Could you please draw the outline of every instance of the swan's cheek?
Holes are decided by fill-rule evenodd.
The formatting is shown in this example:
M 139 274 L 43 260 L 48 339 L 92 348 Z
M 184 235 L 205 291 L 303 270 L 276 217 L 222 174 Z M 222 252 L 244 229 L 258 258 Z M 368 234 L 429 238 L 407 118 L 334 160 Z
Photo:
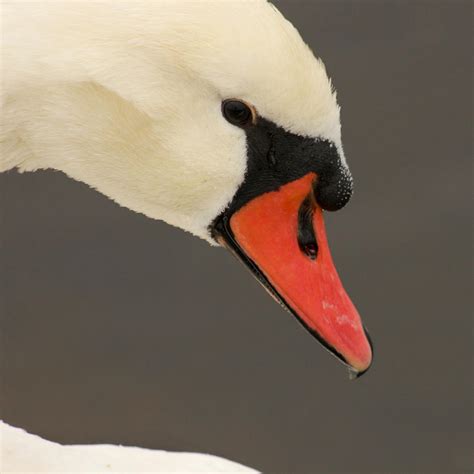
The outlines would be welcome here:
M 180 127 L 181 133 L 175 133 L 164 141 L 164 145 L 159 153 L 160 169 L 166 174 L 166 180 L 162 185 L 166 187 L 167 191 L 164 197 L 170 206 L 179 203 L 180 209 L 192 216 L 207 228 L 209 224 L 227 205 L 232 199 L 244 179 L 247 163 L 246 138 L 243 131 L 227 124 L 220 115 L 217 119 L 206 123 L 202 121 L 198 124 L 184 124 Z

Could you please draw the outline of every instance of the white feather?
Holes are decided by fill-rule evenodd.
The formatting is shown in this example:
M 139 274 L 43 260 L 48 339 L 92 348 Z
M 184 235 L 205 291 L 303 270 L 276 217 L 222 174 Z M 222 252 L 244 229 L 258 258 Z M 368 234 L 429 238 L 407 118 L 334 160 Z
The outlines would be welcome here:
M 257 473 L 257 471 L 227 460 L 214 456 L 205 454 L 168 452 L 141 448 L 107 445 L 62 445 L 48 441 L 17 428 L 8 425 L 0 421 L 0 470 L 1 474 L 36 472 L 53 473 L 79 472 L 86 473 L 116 473 L 137 472 L 160 473 L 204 473 L 208 474 L 233 473 Z
M 46 167 L 61 170 L 73 178 L 88 184 L 124 206 L 153 218 L 161 219 L 209 240 L 208 225 L 229 203 L 243 179 L 246 168 L 246 146 L 244 132 L 224 121 L 220 108 L 222 99 L 233 97 L 252 103 L 260 115 L 295 133 L 331 139 L 341 150 L 339 108 L 323 64 L 315 58 L 292 25 L 271 5 L 264 0 L 234 1 L 114 1 L 97 2 L 8 2 L 3 6 L 2 123 L 2 149 L 0 171 L 15 167 L 27 172 Z
M 224 121 L 220 110 L 223 98 L 240 98 L 252 104 L 260 115 L 297 134 L 328 139 L 335 143 L 343 157 L 340 132 L 339 107 L 322 62 L 315 58 L 292 25 L 270 4 L 263 0 L 180 1 L 176 0 L 148 1 L 17 2 L 4 2 L 2 12 L 2 103 L 0 172 L 17 167 L 21 171 L 56 169 L 98 190 L 122 205 L 153 218 L 160 219 L 210 241 L 208 225 L 229 203 L 244 178 L 246 167 L 246 145 L 244 132 Z M 255 472 L 236 464 L 207 455 L 174 453 L 110 446 L 61 446 L 2 424 L 3 472 L 15 471 L 56 472 L 79 471 L 112 472 L 116 471 L 187 472 Z

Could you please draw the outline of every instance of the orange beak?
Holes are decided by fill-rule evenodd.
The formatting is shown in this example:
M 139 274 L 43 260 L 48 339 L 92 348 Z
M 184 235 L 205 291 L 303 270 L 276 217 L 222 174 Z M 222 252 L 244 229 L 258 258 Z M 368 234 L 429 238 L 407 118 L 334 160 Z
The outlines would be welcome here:
M 276 191 L 267 192 L 252 199 L 228 218 L 224 218 L 219 230 L 218 240 L 242 260 L 272 295 L 293 314 L 326 348 L 347 365 L 355 375 L 359 376 L 369 368 L 372 360 L 372 348 L 358 312 L 345 291 L 334 266 L 328 245 L 323 218 L 323 211 L 314 198 L 313 185 L 318 176 L 311 172 L 300 178 L 283 185 Z

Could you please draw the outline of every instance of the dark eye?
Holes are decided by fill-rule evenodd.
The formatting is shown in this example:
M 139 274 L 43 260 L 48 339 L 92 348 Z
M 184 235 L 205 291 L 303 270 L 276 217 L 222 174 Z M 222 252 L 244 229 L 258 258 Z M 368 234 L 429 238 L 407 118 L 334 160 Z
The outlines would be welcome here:
M 222 107 L 222 112 L 227 121 L 234 125 L 241 126 L 245 125 L 252 120 L 252 112 L 248 105 L 238 100 L 231 99 L 223 102 Z

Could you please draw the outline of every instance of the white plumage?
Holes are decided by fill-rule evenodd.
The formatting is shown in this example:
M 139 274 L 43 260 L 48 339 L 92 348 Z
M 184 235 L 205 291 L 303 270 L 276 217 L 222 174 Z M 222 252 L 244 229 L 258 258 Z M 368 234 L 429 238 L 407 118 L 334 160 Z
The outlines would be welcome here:
M 131 472 L 176 473 L 205 473 L 209 474 L 232 473 L 256 473 L 257 471 L 238 464 L 212 455 L 193 453 L 177 453 L 139 448 L 108 445 L 73 445 L 65 446 L 48 441 L 17 428 L 11 427 L 0 421 L 0 444 L 1 448 L 0 469 L 1 474 L 24 472 L 64 473 L 69 472 L 98 473 Z
M 45 168 L 57 169 L 95 188 L 124 206 L 153 218 L 160 219 L 209 240 L 208 223 L 225 208 L 243 179 L 246 167 L 246 146 L 244 132 L 223 120 L 220 108 L 223 98 L 237 97 L 253 104 L 259 114 L 289 130 L 304 135 L 329 138 L 341 149 L 339 109 L 323 64 L 315 58 L 292 25 L 267 1 L 194 1 L 8 3 L 3 6 L 3 32 L 2 149 L 0 171 L 14 167 L 28 171 Z
M 241 1 L 114 1 L 96 2 L 7 2 L 2 7 L 2 110 L 0 171 L 16 168 L 23 172 L 49 168 L 62 171 L 74 179 L 84 182 L 128 208 L 179 227 L 211 242 L 208 226 L 230 201 L 243 180 L 246 169 L 246 143 L 243 131 L 223 120 L 220 107 L 223 99 L 236 97 L 252 104 L 260 114 L 289 131 L 302 135 L 326 138 L 334 142 L 343 158 L 340 131 L 339 108 L 323 64 L 315 58 L 292 25 L 270 4 L 263 0 Z M 66 472 L 71 471 L 244 472 L 245 467 L 204 455 L 167 453 L 142 449 L 105 446 L 61 446 L 2 424 L 3 472 L 22 471 Z

